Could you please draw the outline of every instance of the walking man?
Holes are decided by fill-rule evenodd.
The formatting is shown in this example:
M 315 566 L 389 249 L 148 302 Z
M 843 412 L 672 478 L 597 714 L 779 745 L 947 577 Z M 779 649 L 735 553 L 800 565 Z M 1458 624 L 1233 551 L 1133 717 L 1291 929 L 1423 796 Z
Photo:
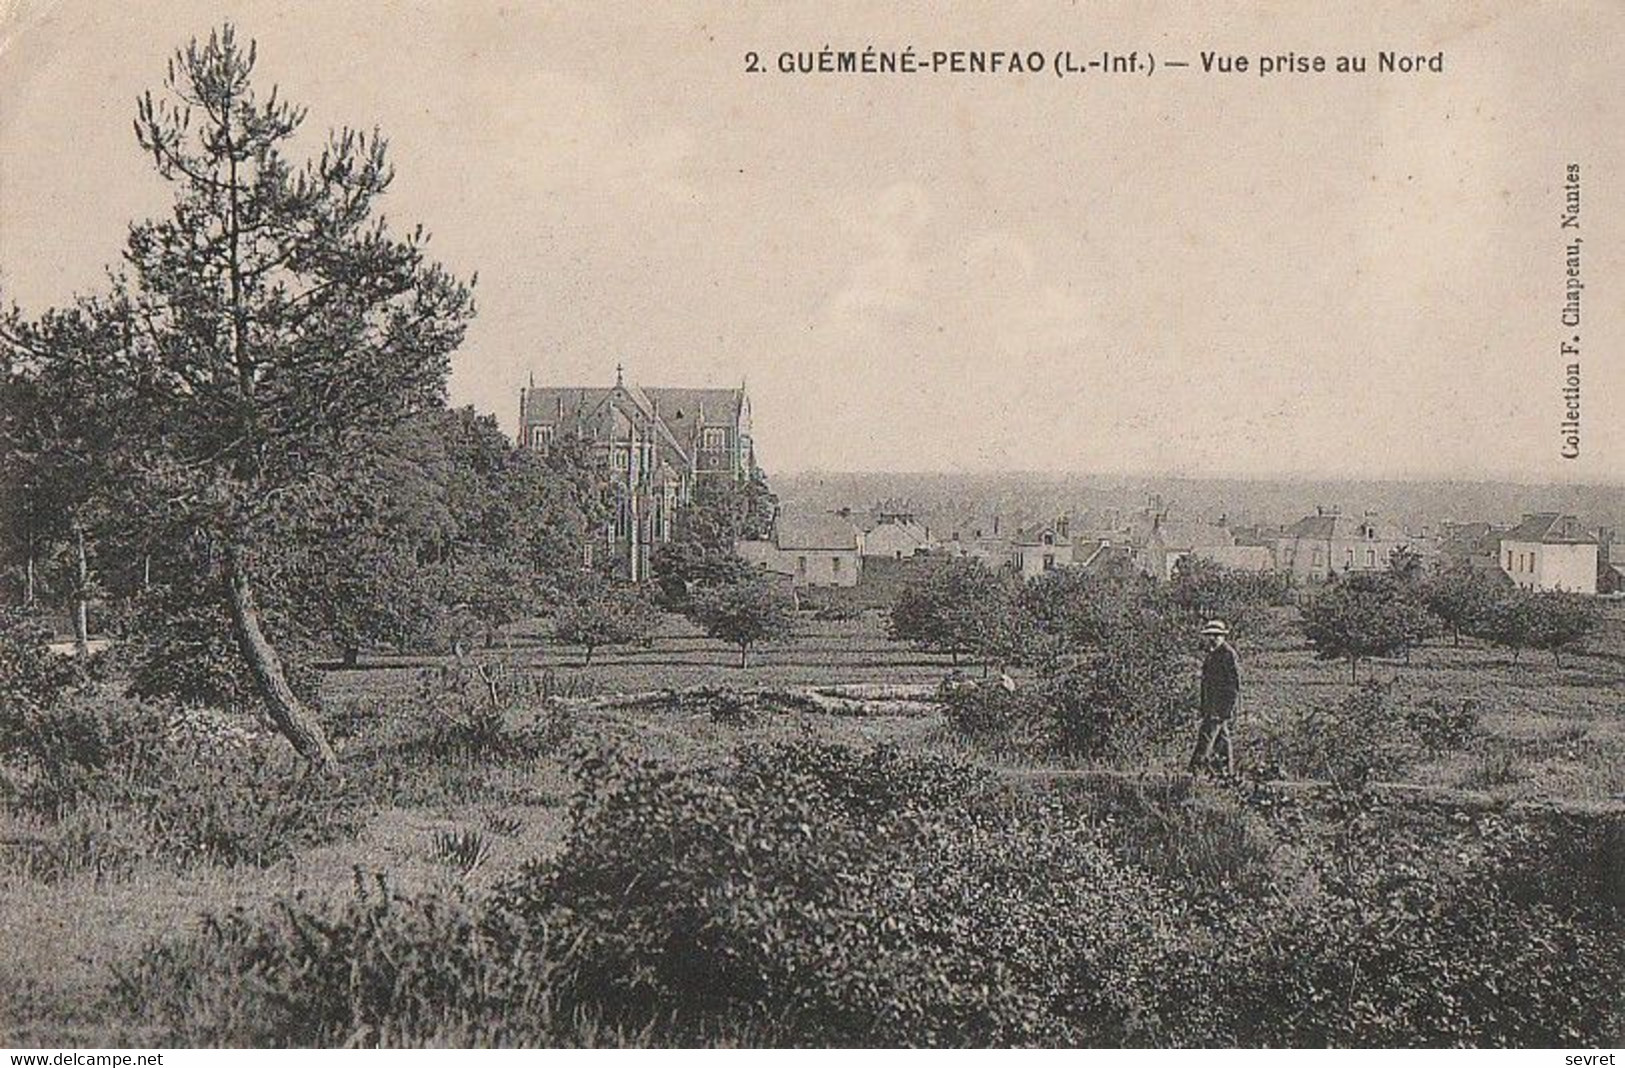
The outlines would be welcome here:
M 1222 620 L 1207 622 L 1200 632 L 1207 650 L 1202 669 L 1200 695 L 1201 724 L 1189 767 L 1192 775 L 1200 771 L 1233 773 L 1234 768 L 1230 729 L 1239 698 L 1240 682 L 1239 663 L 1235 652 L 1228 642 L 1228 627 Z

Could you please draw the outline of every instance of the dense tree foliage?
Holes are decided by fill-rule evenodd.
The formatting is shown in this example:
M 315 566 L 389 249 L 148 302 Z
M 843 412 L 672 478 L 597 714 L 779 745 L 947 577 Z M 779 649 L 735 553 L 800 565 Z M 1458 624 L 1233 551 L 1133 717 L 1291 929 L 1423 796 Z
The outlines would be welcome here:
M 889 634 L 896 640 L 906 641 L 927 649 L 951 654 L 955 663 L 965 655 L 979 655 L 985 660 L 1009 658 L 1012 622 L 1017 619 L 1017 587 L 976 560 L 960 558 L 945 561 L 927 572 L 921 581 L 905 586 L 889 616 Z
M 671 607 L 681 607 L 692 589 L 737 580 L 746 570 L 734 551 L 739 540 L 764 539 L 771 534 L 779 503 L 759 468 L 742 481 L 723 478 L 704 478 L 697 482 L 692 499 L 675 517 L 671 541 L 656 547 L 651 561 L 664 599 Z
M 794 633 L 796 607 L 793 593 L 781 583 L 764 574 L 756 574 L 702 588 L 691 597 L 689 615 L 710 636 L 736 646 L 740 651 L 740 667 L 749 666 L 749 650 L 754 646 L 786 639 Z
M 1286 576 L 1271 572 L 1256 572 L 1227 568 L 1213 561 L 1187 555 L 1178 559 L 1166 592 L 1167 599 L 1193 623 L 1214 619 L 1225 620 L 1233 635 L 1245 637 L 1259 626 L 1268 607 L 1284 603 L 1289 592 Z
M 1349 662 L 1352 679 L 1357 679 L 1359 662 L 1371 657 L 1396 655 L 1411 648 L 1436 631 L 1437 620 L 1389 576 L 1352 576 L 1322 591 L 1303 611 L 1303 631 L 1319 656 L 1328 659 L 1341 659 Z
M 633 585 L 612 583 L 597 576 L 579 586 L 572 599 L 556 612 L 554 619 L 554 637 L 556 641 L 583 646 L 585 664 L 591 664 L 595 650 L 601 647 L 623 645 L 646 640 L 651 637 L 660 620 L 660 613 L 644 588 Z
M 601 518 L 602 482 L 585 458 L 562 448 L 545 456 L 511 447 L 490 418 L 444 410 L 449 359 L 473 313 L 471 288 L 427 257 L 423 231 L 396 233 L 375 210 L 394 177 L 381 136 L 340 130 L 307 162 L 287 156 L 306 114 L 255 84 L 256 51 L 227 28 L 175 55 L 162 93 L 142 96 L 135 125 L 139 145 L 175 194 L 169 215 L 131 225 L 123 262 L 107 293 L 30 321 L 4 316 L 0 453 L 8 503 L 2 542 L 23 596 L 75 604 L 81 642 L 93 597 L 140 598 L 142 676 L 156 692 L 251 692 L 303 758 L 330 767 L 333 751 L 283 664 L 291 647 L 329 646 L 353 662 L 363 648 L 493 636 L 503 625 L 555 602 L 582 563 L 585 535 Z M 209 684 L 157 661 L 208 648 Z
M 1425 605 L 1449 630 L 1458 646 L 1463 635 L 1483 636 L 1494 613 L 1496 604 L 1509 591 L 1510 585 L 1504 574 L 1463 565 L 1446 569 L 1426 577 L 1420 584 L 1420 594 Z
M 1568 592 L 1509 589 L 1496 598 L 1482 627 L 1482 635 L 1496 644 L 1512 649 L 1515 656 L 1525 648 L 1552 652 L 1555 662 L 1561 664 L 1562 653 L 1575 647 L 1601 625 L 1601 612 L 1594 599 Z

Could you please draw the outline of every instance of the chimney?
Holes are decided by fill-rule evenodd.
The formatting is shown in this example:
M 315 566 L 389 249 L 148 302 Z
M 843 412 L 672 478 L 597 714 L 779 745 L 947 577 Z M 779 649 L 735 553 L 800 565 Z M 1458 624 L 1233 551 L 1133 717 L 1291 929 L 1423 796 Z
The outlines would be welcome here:
M 1055 525 L 1056 533 L 1059 538 L 1065 539 L 1069 537 L 1069 526 L 1070 518 L 1068 513 L 1063 513 L 1058 519 Z

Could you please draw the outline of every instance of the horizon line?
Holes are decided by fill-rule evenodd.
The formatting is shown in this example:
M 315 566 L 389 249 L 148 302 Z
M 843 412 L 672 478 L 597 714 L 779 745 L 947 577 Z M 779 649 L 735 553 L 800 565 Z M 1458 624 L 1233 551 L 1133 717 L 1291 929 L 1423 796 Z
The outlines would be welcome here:
M 1280 483 L 1331 482 L 1402 484 L 1449 483 L 1480 485 L 1508 485 L 1532 488 L 1551 488 L 1625 490 L 1625 480 L 1614 482 L 1560 479 L 1529 473 L 1475 473 L 1453 474 L 1414 472 L 1387 474 L 1365 474 L 1298 472 L 1193 472 L 1012 468 L 863 469 L 810 467 L 775 469 L 764 466 L 763 471 L 771 477 L 1001 477 L 1037 479 L 1102 479 Z

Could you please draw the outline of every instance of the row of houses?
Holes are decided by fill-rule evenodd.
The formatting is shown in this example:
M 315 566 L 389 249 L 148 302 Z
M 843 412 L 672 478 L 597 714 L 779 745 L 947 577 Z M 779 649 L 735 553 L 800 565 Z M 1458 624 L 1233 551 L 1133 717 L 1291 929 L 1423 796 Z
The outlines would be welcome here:
M 865 561 L 909 559 L 923 553 L 974 559 L 1027 579 L 1058 568 L 1127 571 L 1168 579 L 1187 556 L 1237 570 L 1288 575 L 1299 584 L 1319 583 L 1340 575 L 1389 570 L 1402 553 L 1425 567 L 1469 566 L 1500 570 L 1518 585 L 1533 589 L 1602 593 L 1625 590 L 1625 558 L 1610 560 L 1612 536 L 1607 529 L 1587 530 L 1572 515 L 1532 513 L 1513 526 L 1499 527 L 1487 523 L 1447 524 L 1435 531 L 1409 531 L 1370 512 L 1357 515 L 1323 507 L 1284 527 L 1258 527 L 1178 518 L 1155 497 L 1144 508 L 1126 516 L 1111 511 L 1074 521 L 1066 515 L 1047 522 L 1010 523 L 997 515 L 964 517 L 937 528 L 903 502 L 883 502 L 866 511 L 780 515 L 772 539 L 739 543 L 740 555 L 803 586 L 854 586 L 862 583 Z

